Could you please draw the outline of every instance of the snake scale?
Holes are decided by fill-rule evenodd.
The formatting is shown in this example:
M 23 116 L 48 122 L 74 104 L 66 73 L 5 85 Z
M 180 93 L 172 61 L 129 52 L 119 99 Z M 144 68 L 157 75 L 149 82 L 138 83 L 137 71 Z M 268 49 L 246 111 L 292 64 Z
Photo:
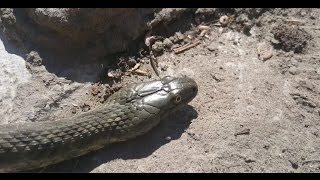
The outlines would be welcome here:
M 87 153 L 101 148 L 112 143 L 124 141 L 131 139 L 144 134 L 150 130 L 169 114 L 188 103 L 197 95 L 198 87 L 195 81 L 188 77 L 177 77 L 167 76 L 157 80 L 137 83 L 128 85 L 110 96 L 102 106 L 87 112 L 67 118 L 54 121 L 41 121 L 33 123 L 17 123 L 2 125 L 0 127 L 0 172 L 16 172 L 29 170 L 43 167 L 86 154 Z

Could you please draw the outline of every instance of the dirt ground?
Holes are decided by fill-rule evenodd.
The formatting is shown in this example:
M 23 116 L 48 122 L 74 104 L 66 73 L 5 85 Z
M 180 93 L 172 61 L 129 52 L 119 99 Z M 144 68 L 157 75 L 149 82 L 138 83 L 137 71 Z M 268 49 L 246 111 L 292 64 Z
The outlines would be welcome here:
M 257 17 L 251 18 L 246 17 L 235 20 L 233 28 L 231 16 L 229 24 L 224 27 L 213 22 L 205 25 L 211 28 L 201 39 L 198 45 L 180 53 L 175 53 L 164 48 L 164 53 L 156 57 L 159 63 L 160 76 L 185 74 L 195 79 L 199 87 L 198 95 L 189 105 L 167 119 L 146 135 L 125 143 L 114 144 L 98 151 L 39 170 L 34 172 L 92 172 L 96 173 L 117 172 L 320 172 L 320 26 L 320 9 L 289 9 L 283 12 L 267 11 Z M 32 85 L 20 85 L 13 106 L 20 107 L 21 112 L 12 112 L 5 123 L 12 123 L 22 121 L 31 121 L 49 114 L 52 118 L 69 116 L 80 113 L 86 106 L 77 107 L 73 105 L 86 103 L 92 109 L 102 98 L 91 90 L 100 86 L 91 82 L 71 82 L 48 72 L 44 66 L 30 66 L 29 70 L 33 76 Z M 146 76 L 134 75 L 124 75 L 120 84 L 150 79 Z M 88 71 L 88 79 L 98 65 L 94 64 L 89 66 L 77 66 L 73 73 Z M 142 65 L 139 69 L 152 72 L 148 57 L 143 57 L 138 60 Z M 29 103 L 36 109 L 32 115 L 26 110 Z M 46 100 L 44 104 L 37 101 L 35 97 L 40 95 Z M 201 33 L 190 28 L 184 35 Z M 250 26 L 251 19 L 255 20 L 254 25 Z M 66 94 L 59 94 L 61 88 Z M 153 71 L 152 79 L 157 79 Z M 37 54 L 32 58 L 37 60 Z

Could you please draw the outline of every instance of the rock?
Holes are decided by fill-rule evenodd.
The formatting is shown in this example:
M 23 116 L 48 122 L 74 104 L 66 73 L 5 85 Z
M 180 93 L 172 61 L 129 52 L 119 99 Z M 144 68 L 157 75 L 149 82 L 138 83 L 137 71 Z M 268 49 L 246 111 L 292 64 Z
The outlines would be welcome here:
M 315 18 L 316 20 L 316 17 L 315 13 L 310 13 L 310 17 L 309 18 L 314 20 Z
M 218 51 L 217 45 L 215 43 L 211 43 L 207 48 L 209 51 L 217 53 Z
M 291 62 L 291 63 L 293 66 L 297 66 L 298 65 L 298 61 L 296 59 L 292 59 Z
M 86 57 L 99 57 L 127 50 L 131 42 L 141 36 L 148 29 L 147 22 L 152 20 L 152 14 L 155 13 L 155 9 L 123 8 L 114 9 L 110 8 L 23 8 L 19 9 L 1 8 L 0 15 L 2 27 L 2 31 L 6 31 L 6 36 L 10 39 L 16 40 L 20 39 L 25 43 L 37 49 L 46 50 L 50 51 L 50 53 L 75 54 L 83 53 L 83 59 L 89 59 Z
M 131 58 L 127 61 L 128 66 L 133 67 L 137 64 L 137 61 L 135 59 Z
M 8 122 L 10 118 L 7 114 L 14 113 L 14 108 L 12 108 L 13 104 L 13 99 L 16 98 L 17 90 L 18 86 L 29 81 L 31 77 L 31 75 L 26 68 L 25 61 L 19 56 L 12 54 L 8 53 L 5 49 L 4 45 L 1 39 L 0 40 L 0 90 L 1 88 L 0 95 L 0 115 L 2 119 L 0 123 L 6 123 Z
M 163 8 L 157 13 L 156 14 L 154 19 L 150 22 L 150 26 L 156 26 L 162 22 L 166 24 L 174 19 L 175 19 L 181 16 L 184 12 L 193 10 L 190 8 Z
M 299 73 L 298 69 L 294 66 L 290 67 L 288 71 L 290 74 L 295 75 Z
M 35 66 L 38 66 L 42 65 L 42 59 L 37 52 L 33 51 L 31 51 L 27 56 L 26 61 Z
M 7 8 L 1 8 L 0 14 L 1 12 L 1 19 L 0 17 L 1 23 L 9 25 L 12 25 L 16 23 L 16 19 L 14 15 L 13 14 L 13 9 Z
M 163 43 L 164 47 L 168 48 L 169 50 L 173 45 L 173 44 L 171 40 L 167 38 L 165 39 L 164 39 Z
M 164 44 L 162 42 L 158 41 L 156 42 L 152 45 L 152 50 L 157 53 L 159 53 L 163 52 L 164 46 Z
M 169 40 L 172 42 L 176 39 L 174 38 L 176 37 L 172 36 L 168 38 L 170 39 Z
M 208 15 L 206 16 L 211 15 L 212 15 L 216 14 L 219 9 L 215 8 L 198 8 L 195 12 L 196 15 L 200 15 L 198 14 L 204 15 Z
M 185 38 L 185 36 L 180 32 L 176 32 L 174 36 L 174 40 L 173 41 L 174 43 L 178 43 L 184 40 Z
M 236 18 L 236 22 L 239 23 L 245 23 L 249 21 L 248 15 L 246 14 L 242 14 L 240 15 Z

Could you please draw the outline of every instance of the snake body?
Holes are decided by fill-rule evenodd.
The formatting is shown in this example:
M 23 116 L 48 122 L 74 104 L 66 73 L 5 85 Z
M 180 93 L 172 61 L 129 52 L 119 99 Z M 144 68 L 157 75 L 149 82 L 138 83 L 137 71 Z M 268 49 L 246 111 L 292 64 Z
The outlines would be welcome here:
M 167 76 L 159 80 L 144 82 L 129 85 L 110 96 L 102 106 L 93 110 L 68 118 L 62 119 L 55 121 L 42 121 L 34 123 L 20 123 L 4 125 L 0 126 L 0 172 L 13 172 L 29 170 L 43 167 L 86 154 L 87 153 L 101 148 L 112 143 L 124 141 L 131 139 L 144 134 L 155 126 L 170 113 L 189 102 L 196 96 L 198 89 L 196 82 L 192 79 L 187 77 L 175 77 Z

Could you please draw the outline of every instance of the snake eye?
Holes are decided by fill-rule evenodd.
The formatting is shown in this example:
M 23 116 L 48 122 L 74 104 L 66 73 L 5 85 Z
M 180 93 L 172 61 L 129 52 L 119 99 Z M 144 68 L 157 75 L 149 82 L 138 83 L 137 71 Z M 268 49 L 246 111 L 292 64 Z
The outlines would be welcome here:
M 174 101 L 175 99 L 175 103 L 179 103 L 181 100 L 181 96 L 180 95 L 176 95 Z

